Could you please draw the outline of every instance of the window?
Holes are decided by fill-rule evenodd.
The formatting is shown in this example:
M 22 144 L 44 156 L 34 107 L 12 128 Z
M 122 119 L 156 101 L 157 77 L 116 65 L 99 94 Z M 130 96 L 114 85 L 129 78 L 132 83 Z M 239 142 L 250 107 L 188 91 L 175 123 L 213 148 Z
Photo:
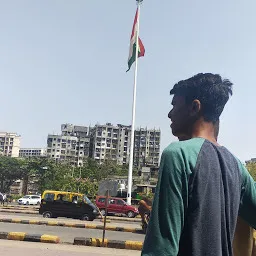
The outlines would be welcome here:
M 67 194 L 58 194 L 57 196 L 57 200 L 61 201 L 65 201 L 68 202 L 69 200 L 69 198 Z
M 61 150 L 61 154 L 65 154 L 65 150 Z
M 100 203 L 105 203 L 105 198 L 99 198 L 98 201 Z
M 109 204 L 115 204 L 115 200 L 113 199 L 109 199 Z
M 54 200 L 54 194 L 48 193 L 46 195 L 45 193 L 44 200 L 47 201 L 53 202 Z
M 125 205 L 125 202 L 122 200 L 117 200 L 117 205 Z
M 31 199 L 40 199 L 40 197 L 38 196 L 32 196 Z

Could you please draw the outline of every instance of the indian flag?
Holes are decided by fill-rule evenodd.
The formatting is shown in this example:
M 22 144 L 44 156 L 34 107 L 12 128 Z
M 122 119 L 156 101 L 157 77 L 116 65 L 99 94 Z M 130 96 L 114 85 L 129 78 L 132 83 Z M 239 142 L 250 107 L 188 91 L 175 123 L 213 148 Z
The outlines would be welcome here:
M 132 65 L 135 61 L 136 55 L 136 41 L 138 30 L 138 7 L 137 9 L 134 21 L 131 37 L 130 42 L 130 48 L 128 62 L 128 68 L 127 72 L 129 71 Z M 143 44 L 140 38 L 138 38 L 138 57 L 140 57 L 144 56 L 145 52 L 145 49 Z

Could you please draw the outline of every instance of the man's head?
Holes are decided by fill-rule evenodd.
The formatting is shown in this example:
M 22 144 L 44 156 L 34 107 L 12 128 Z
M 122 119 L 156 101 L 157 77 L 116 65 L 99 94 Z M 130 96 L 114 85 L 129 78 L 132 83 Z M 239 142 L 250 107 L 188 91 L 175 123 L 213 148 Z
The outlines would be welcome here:
M 204 74 L 199 74 L 186 80 L 181 81 L 174 85 L 173 89 L 169 93 L 174 96 L 172 102 L 173 107 L 168 116 L 172 122 L 171 126 L 173 135 L 179 137 L 185 137 L 190 138 L 195 128 L 198 129 L 195 125 L 196 124 L 208 123 L 214 125 L 218 120 L 232 92 L 232 83 L 226 79 L 222 79 L 220 75 L 216 75 L 209 73 Z

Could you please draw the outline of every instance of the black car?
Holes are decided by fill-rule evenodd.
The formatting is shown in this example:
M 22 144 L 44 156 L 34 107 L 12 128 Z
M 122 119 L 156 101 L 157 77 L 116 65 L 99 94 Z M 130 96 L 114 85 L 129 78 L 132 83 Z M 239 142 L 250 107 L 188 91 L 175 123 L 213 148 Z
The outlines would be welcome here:
M 60 191 L 45 191 L 42 196 L 41 204 L 40 206 L 39 213 L 43 215 L 43 217 L 48 218 L 65 217 L 78 218 L 82 220 L 93 221 L 100 214 L 97 208 L 85 195 L 77 193 Z

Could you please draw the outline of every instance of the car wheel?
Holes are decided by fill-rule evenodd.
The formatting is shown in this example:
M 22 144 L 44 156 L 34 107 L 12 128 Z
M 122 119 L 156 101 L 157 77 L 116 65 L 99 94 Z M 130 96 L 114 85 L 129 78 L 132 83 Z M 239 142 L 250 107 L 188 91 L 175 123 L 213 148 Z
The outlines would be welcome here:
M 134 218 L 135 216 L 134 212 L 133 211 L 129 211 L 127 214 L 128 218 Z
M 88 221 L 90 220 L 90 216 L 88 214 L 84 214 L 81 218 L 81 220 Z
M 52 217 L 52 213 L 49 211 L 47 211 L 43 213 L 43 217 L 46 218 L 51 218 Z
M 105 217 L 106 213 L 105 209 L 101 209 L 100 211 L 103 217 L 104 215 Z

